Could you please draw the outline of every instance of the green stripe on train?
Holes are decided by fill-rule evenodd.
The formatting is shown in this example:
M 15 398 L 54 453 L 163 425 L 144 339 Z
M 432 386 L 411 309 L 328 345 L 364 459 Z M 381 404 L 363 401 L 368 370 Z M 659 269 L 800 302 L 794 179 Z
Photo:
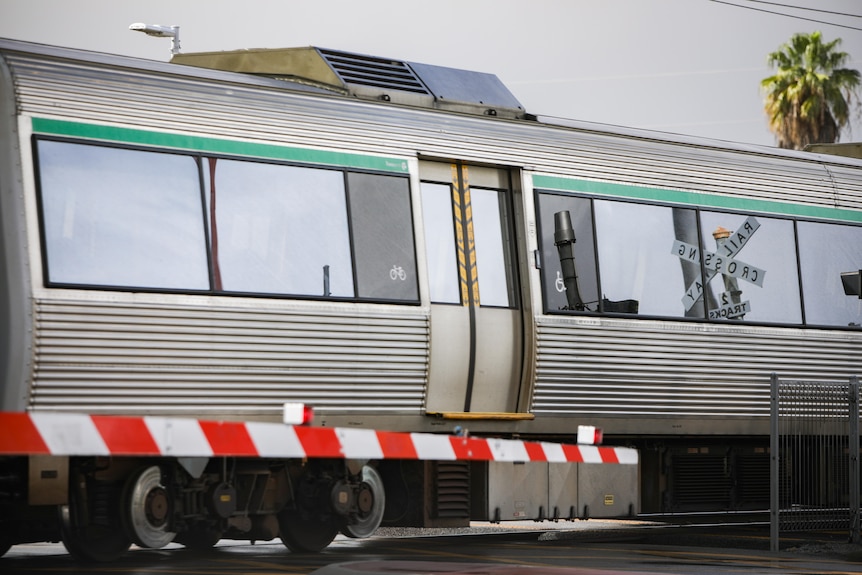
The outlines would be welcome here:
M 89 124 L 69 121 L 34 117 L 32 121 L 33 132 L 38 134 L 71 137 L 205 153 L 317 164 L 404 174 L 408 173 L 407 162 L 402 159 L 274 145 L 153 131 L 113 126 Z
M 852 222 L 862 222 L 862 212 L 854 210 L 797 204 L 786 202 L 724 196 L 711 193 L 685 191 L 584 180 L 573 178 L 535 174 L 533 178 L 534 188 L 555 191 L 577 192 L 620 199 L 632 199 L 712 209 L 765 213 L 784 216 Z

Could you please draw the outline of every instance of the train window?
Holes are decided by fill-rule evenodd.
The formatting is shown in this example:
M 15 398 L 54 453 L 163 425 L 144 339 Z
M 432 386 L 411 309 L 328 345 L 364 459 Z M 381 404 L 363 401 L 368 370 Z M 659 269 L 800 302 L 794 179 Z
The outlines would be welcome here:
M 200 179 L 196 160 L 192 157 L 41 140 L 37 144 L 40 187 L 48 283 L 167 289 L 209 290 L 204 222 L 201 213 Z
M 602 311 L 660 316 L 703 317 L 703 307 L 696 285 L 700 272 L 699 261 L 678 257 L 674 248 L 680 241 L 697 247 L 697 220 L 695 210 L 610 201 L 595 200 L 594 204 L 596 233 L 602 293 Z
M 358 296 L 365 298 L 418 301 L 418 290 L 412 220 L 408 180 L 404 178 L 356 173 L 348 173 L 350 215 L 353 236 Z
M 451 185 L 423 182 L 421 188 L 423 218 L 425 229 L 426 256 L 428 268 L 431 302 L 461 304 L 461 296 L 456 255 L 455 231 L 452 207 L 452 190 Z
M 792 221 L 756 216 L 703 211 L 701 215 L 701 227 L 704 250 L 703 260 L 707 273 L 707 286 L 715 295 L 718 305 L 710 305 L 708 311 L 710 319 L 744 320 L 798 324 L 802 322 L 794 227 Z
M 318 296 L 354 297 L 353 275 L 347 218 L 347 210 L 343 172 L 338 171 L 218 159 L 211 184 L 215 199 L 215 221 L 211 223 L 213 238 L 213 258 L 218 270 L 224 291 Z
M 862 269 L 858 246 L 862 244 L 862 226 L 794 220 L 742 213 L 733 213 L 612 200 L 592 199 L 539 190 L 537 195 L 541 257 L 540 266 L 546 313 L 570 310 L 643 315 L 653 317 L 682 317 L 736 322 L 745 321 L 776 324 L 862 327 L 862 299 L 846 295 L 841 274 Z M 570 218 L 575 237 L 575 296 L 569 295 L 555 241 L 555 217 L 564 214 Z
M 497 190 L 471 187 L 470 191 L 479 291 L 479 301 L 482 306 L 512 307 L 514 298 L 511 257 L 506 248 L 512 244 L 508 239 L 509 221 L 507 214 L 505 193 Z
M 862 326 L 862 298 L 845 295 L 840 273 L 857 271 L 862 268 L 862 254 L 859 249 L 862 244 L 862 227 L 810 222 L 798 222 L 798 239 L 806 321 L 811 324 L 835 326 Z
M 575 309 L 585 311 L 598 311 L 598 290 L 596 266 L 596 259 L 591 204 L 590 199 L 546 193 L 539 193 L 539 202 L 542 281 L 547 311 Z M 575 235 L 574 249 L 577 278 L 577 294 L 567 294 L 557 249 L 554 240 L 554 230 L 555 214 L 563 211 L 568 212 Z

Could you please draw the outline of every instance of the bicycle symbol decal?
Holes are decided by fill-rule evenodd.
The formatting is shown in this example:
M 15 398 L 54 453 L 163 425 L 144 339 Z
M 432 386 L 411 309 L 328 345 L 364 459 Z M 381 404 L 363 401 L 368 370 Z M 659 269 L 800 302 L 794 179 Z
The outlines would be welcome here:
M 402 266 L 393 265 L 393 266 L 389 273 L 391 280 L 395 281 L 397 280 L 406 281 L 407 275 Z

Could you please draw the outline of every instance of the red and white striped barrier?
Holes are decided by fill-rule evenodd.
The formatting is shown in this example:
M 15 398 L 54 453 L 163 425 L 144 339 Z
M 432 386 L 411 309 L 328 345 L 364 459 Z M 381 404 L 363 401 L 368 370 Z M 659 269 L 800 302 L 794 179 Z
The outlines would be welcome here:
M 429 460 L 484 460 L 491 461 L 638 464 L 638 452 L 631 448 L 578 445 L 421 433 L 389 432 L 363 429 L 296 426 L 274 423 L 215 421 L 162 417 L 136 417 L 37 412 L 0 412 L 0 455 L 116 456 L 219 457 L 390 459 Z

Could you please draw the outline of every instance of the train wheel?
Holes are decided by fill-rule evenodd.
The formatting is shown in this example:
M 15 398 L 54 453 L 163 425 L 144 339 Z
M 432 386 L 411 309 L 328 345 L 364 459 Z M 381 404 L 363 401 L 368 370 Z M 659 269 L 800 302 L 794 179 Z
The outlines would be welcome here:
M 317 553 L 325 548 L 333 541 L 339 530 L 338 522 L 330 507 L 329 498 L 333 483 L 312 472 L 306 472 L 298 480 L 294 494 L 294 504 L 278 513 L 280 536 L 285 546 L 293 552 L 306 552 Z
M 176 542 L 183 545 L 190 550 L 201 551 L 205 551 L 211 549 L 218 543 L 222 536 L 222 531 L 208 528 L 194 528 L 187 532 L 177 535 Z
M 142 469 L 132 475 L 127 482 L 123 497 L 124 511 L 123 519 L 128 533 L 137 544 L 143 547 L 159 549 L 172 542 L 176 534 L 168 530 L 168 524 L 170 516 L 170 498 L 167 490 L 162 483 L 160 466 L 151 466 Z
M 298 513 L 291 510 L 287 510 L 280 513 L 278 517 L 280 536 L 285 546 L 293 552 L 304 552 L 317 553 L 326 548 L 334 539 L 338 533 L 338 526 L 331 514 L 303 517 L 304 514 Z
M 74 505 L 62 505 L 60 509 L 60 521 L 62 542 L 69 553 L 76 559 L 83 562 L 109 562 L 115 560 L 121 556 L 130 548 L 131 542 L 123 529 L 118 526 L 98 525 L 82 525 L 78 518 L 78 514 L 74 509 Z
M 278 513 L 278 527 L 282 542 L 287 548 L 296 553 L 317 553 L 327 547 L 338 534 L 338 521 L 330 505 L 329 498 L 332 491 L 332 481 L 327 473 L 321 471 L 315 467 L 309 467 L 294 484 L 293 503 Z
M 385 496 L 383 484 L 381 477 L 373 467 L 367 465 L 362 467 L 362 480 L 357 495 L 357 506 L 359 511 L 357 516 L 351 517 L 350 521 L 343 521 L 340 530 L 344 535 L 354 538 L 365 538 L 371 536 L 381 523 L 385 509 Z

